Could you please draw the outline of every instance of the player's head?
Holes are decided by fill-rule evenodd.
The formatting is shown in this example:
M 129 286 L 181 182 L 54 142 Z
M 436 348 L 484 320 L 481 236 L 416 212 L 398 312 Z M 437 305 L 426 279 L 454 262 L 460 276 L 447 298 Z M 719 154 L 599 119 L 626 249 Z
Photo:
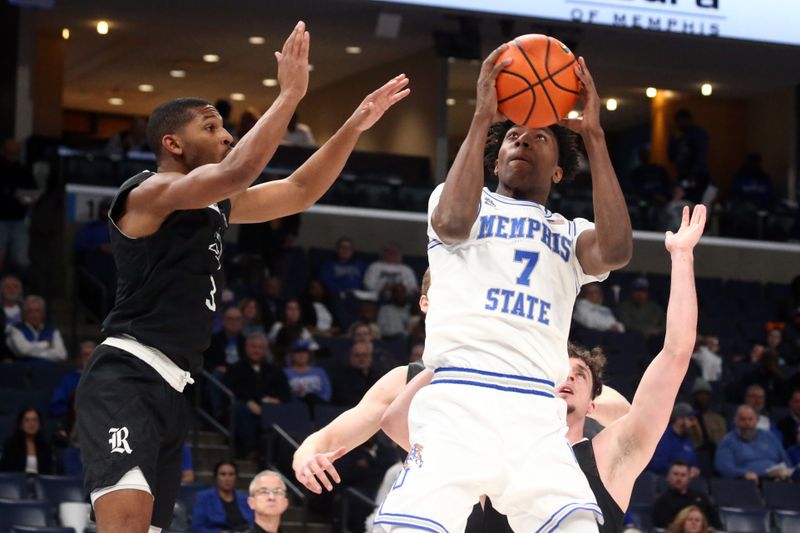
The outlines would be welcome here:
M 288 507 L 289 503 L 286 485 L 282 477 L 277 471 L 270 470 L 266 470 L 257 474 L 250 483 L 249 488 L 248 506 L 253 510 L 257 518 L 267 518 L 282 515 Z
M 234 462 L 225 460 L 217 463 L 214 468 L 214 483 L 218 489 L 227 492 L 233 491 L 235 488 L 238 472 L 238 467 Z
M 146 135 L 149 146 L 156 156 L 159 165 L 168 160 L 180 162 L 188 171 L 205 164 L 219 163 L 231 149 L 232 137 L 223 126 L 223 120 L 219 113 L 208 101 L 197 98 L 178 98 L 165 103 L 156 108 L 150 116 L 147 124 Z
M 427 268 L 423 276 L 421 285 L 420 290 L 419 307 L 423 314 L 427 314 L 429 305 L 428 294 L 431 282 L 431 277 L 430 268 Z
M 577 169 L 579 156 L 577 136 L 568 129 L 558 125 L 541 128 L 528 128 L 506 121 L 493 124 L 489 131 L 484 153 L 484 162 L 487 170 L 498 178 L 499 182 L 508 190 L 514 192 L 514 198 L 547 197 L 553 184 L 572 177 Z
M 566 382 L 561 385 L 557 390 L 559 397 L 565 400 L 567 404 L 568 413 L 575 413 L 582 418 L 589 414 L 594 408 L 594 400 L 602 391 L 602 385 L 603 373 L 606 360 L 601 348 L 597 347 L 590 350 L 569 342 L 568 349 L 570 372 Z

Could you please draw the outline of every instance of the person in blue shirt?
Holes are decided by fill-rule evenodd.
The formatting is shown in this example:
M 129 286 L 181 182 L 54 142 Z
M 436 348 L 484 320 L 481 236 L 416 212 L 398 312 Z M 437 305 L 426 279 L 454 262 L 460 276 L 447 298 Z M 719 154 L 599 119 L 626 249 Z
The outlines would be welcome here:
M 51 397 L 49 408 L 49 417 L 58 419 L 65 416 L 70 411 L 76 390 L 84 367 L 91 356 L 96 346 L 95 342 L 86 340 L 80 343 L 78 353 L 74 360 L 75 368 L 74 370 L 64 375 L 56 387 Z
M 284 369 L 293 397 L 300 400 L 319 402 L 329 402 L 332 394 L 331 384 L 328 375 L 324 369 L 311 365 L 311 346 L 309 341 L 303 339 L 294 342 L 290 350 L 290 366 Z
M 322 281 L 330 295 L 337 296 L 344 291 L 363 289 L 362 281 L 366 267 L 363 262 L 353 258 L 354 248 L 353 241 L 347 237 L 341 237 L 336 244 L 336 259 L 328 261 L 322 265 L 320 275 Z
M 770 432 L 757 428 L 758 417 L 754 409 L 747 405 L 740 405 L 734 418 L 735 429 L 727 434 L 721 441 L 718 446 L 715 457 L 715 467 L 724 478 L 743 478 L 756 482 L 762 477 L 781 478 L 786 478 L 786 472 L 779 470 L 769 470 L 774 466 L 784 462 L 787 466 L 790 461 L 777 438 Z
M 222 461 L 215 466 L 214 471 L 215 486 L 197 494 L 193 510 L 191 526 L 193 532 L 214 533 L 242 531 L 251 528 L 254 520 L 253 512 L 247 503 L 247 495 L 240 493 L 235 490 L 238 472 L 236 464 L 229 461 Z
M 695 413 L 691 405 L 684 403 L 679 403 L 674 406 L 670 420 L 670 424 L 658 444 L 652 459 L 646 470 L 662 475 L 666 475 L 672 463 L 679 458 L 685 461 L 690 465 L 690 477 L 694 477 L 700 473 L 695 449 L 689 433 L 690 429 L 696 422 Z
M 757 153 L 752 153 L 747 156 L 745 161 L 738 171 L 734 176 L 730 194 L 732 203 L 736 204 L 740 207 L 748 206 L 756 209 L 770 211 L 774 205 L 775 199 L 773 190 L 772 179 L 763 169 L 761 155 Z

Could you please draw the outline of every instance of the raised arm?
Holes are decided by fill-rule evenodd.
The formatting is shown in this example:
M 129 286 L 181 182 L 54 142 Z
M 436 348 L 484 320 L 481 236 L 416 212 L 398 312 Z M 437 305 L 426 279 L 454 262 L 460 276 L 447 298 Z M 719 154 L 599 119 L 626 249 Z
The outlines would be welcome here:
M 408 452 L 410 447 L 408 424 L 408 413 L 412 399 L 419 390 L 430 383 L 434 374 L 431 370 L 425 369 L 412 379 L 395 399 L 385 412 L 380 423 L 381 428 L 394 442 Z
M 232 202 L 231 223 L 254 223 L 266 221 L 296 213 L 306 209 L 315 203 L 330 187 L 341 172 L 362 133 L 373 126 L 389 108 L 407 96 L 410 91 L 407 87 L 408 78 L 402 74 L 390 80 L 380 88 L 368 95 L 359 105 L 353 114 L 335 134 L 301 166 L 292 174 L 285 179 L 273 181 L 252 187 L 231 198 Z
M 594 408 L 589 416 L 605 427 L 608 426 L 629 412 L 631 408 L 630 402 L 616 390 L 607 385 L 603 385 L 602 392 L 594 401 Z
M 497 76 L 503 68 L 511 63 L 511 58 L 495 64 L 498 57 L 508 46 L 507 42 L 494 50 L 483 62 L 477 85 L 477 100 L 476 107 L 468 133 L 459 150 L 448 174 L 437 206 L 432 214 L 431 222 L 434 230 L 442 241 L 449 244 L 465 240 L 469 236 L 470 230 L 477 216 L 484 179 L 483 155 L 489 128 L 497 117 L 497 97 L 495 85 Z
M 633 248 L 631 223 L 626 203 L 611 162 L 600 121 L 600 99 L 585 60 L 581 56 L 575 68 L 576 73 L 581 82 L 581 97 L 584 102 L 583 116 L 575 119 L 565 119 L 560 123 L 581 135 L 587 152 L 591 173 L 595 229 L 585 231 L 579 235 L 576 249 L 578 258 L 584 271 L 591 275 L 598 275 L 625 266 L 630 260 Z
M 601 478 L 614 499 L 624 509 L 627 505 L 634 481 L 649 462 L 667 426 L 676 396 L 687 371 L 695 343 L 697 324 L 697 302 L 694 279 L 693 260 L 693 249 L 699 240 L 705 225 L 705 206 L 697 205 L 690 220 L 688 207 L 684 209 L 682 225 L 677 233 L 667 232 L 665 242 L 672 260 L 671 285 L 667 316 L 667 329 L 663 348 L 645 371 L 633 400 L 630 412 L 596 436 L 594 442 Z
M 318 494 L 322 492 L 321 484 L 329 491 L 334 489 L 328 477 L 339 483 L 340 478 L 333 464 L 335 460 L 366 441 L 380 429 L 381 418 L 388 407 L 401 392 L 406 382 L 407 366 L 402 366 L 391 370 L 373 385 L 358 404 L 340 415 L 330 423 L 305 439 L 294 455 L 293 467 L 297 480 L 313 492 Z

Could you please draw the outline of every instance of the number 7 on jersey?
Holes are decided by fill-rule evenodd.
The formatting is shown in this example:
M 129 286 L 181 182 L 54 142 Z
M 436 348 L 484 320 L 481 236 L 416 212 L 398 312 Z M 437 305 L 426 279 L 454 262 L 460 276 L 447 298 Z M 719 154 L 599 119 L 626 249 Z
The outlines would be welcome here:
M 515 250 L 514 257 L 514 262 L 522 262 L 524 265 L 521 275 L 517 278 L 516 283 L 520 285 L 530 286 L 530 278 L 539 258 L 539 252 L 533 252 L 521 250 Z

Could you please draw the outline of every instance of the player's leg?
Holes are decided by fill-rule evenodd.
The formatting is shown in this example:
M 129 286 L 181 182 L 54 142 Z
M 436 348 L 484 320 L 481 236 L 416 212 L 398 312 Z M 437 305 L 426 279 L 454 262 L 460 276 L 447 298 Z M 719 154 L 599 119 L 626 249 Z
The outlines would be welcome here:
M 153 496 L 148 492 L 132 489 L 123 489 L 106 494 L 95 501 L 94 508 L 98 533 L 147 533 L 150 527 L 153 505 Z

